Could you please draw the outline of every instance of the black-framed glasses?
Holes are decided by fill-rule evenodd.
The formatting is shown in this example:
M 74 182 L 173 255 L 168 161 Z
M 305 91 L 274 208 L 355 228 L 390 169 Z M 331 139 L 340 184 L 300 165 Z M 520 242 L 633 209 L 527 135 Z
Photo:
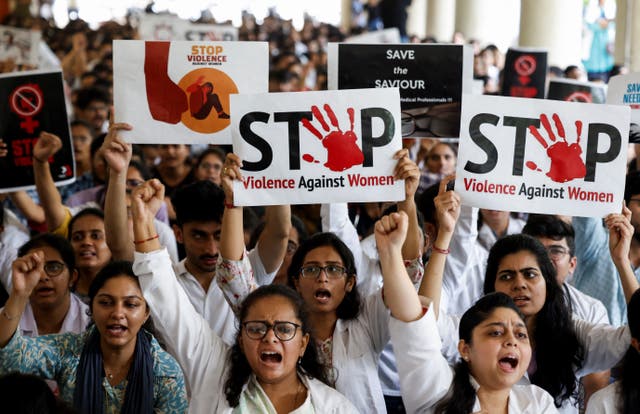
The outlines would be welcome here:
M 264 338 L 269 330 L 272 329 L 277 338 L 282 341 L 289 341 L 295 337 L 297 329 L 301 327 L 299 324 L 287 321 L 276 321 L 272 324 L 266 321 L 246 321 L 241 324 L 246 334 L 250 339 L 259 340 Z
M 346 274 L 347 270 L 344 266 L 339 265 L 335 264 L 330 264 L 325 266 L 315 265 L 311 265 L 305 266 L 300 269 L 300 275 L 304 278 L 314 279 L 318 277 L 323 270 L 328 278 L 333 279 L 338 279 L 342 277 Z
M 438 107 L 429 107 L 426 111 L 419 114 L 413 114 L 405 111 L 401 112 L 401 131 L 402 137 L 407 137 L 419 132 L 423 132 L 420 135 L 432 137 L 454 138 L 459 135 L 459 124 L 460 120 L 458 108 L 455 112 L 453 109 L 457 108 L 460 104 L 445 104 L 444 106 Z
M 548 254 L 551 259 L 556 260 L 560 259 L 565 256 L 565 255 L 570 253 L 569 249 L 561 246 L 551 246 L 547 248 L 547 250 Z
M 57 261 L 51 260 L 53 261 L 46 261 L 44 265 L 44 270 L 47 275 L 51 277 L 55 277 L 60 275 L 66 266 L 64 263 Z

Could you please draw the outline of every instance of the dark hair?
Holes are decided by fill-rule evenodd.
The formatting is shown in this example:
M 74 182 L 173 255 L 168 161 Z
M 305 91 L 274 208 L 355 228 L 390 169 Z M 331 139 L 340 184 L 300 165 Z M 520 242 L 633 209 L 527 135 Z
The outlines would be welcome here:
M 96 101 L 106 103 L 104 104 L 109 105 L 111 101 L 111 98 L 109 94 L 105 89 L 98 87 L 90 87 L 86 88 L 83 88 L 77 91 L 75 104 L 80 110 L 85 110 L 91 103 Z
M 436 225 L 437 222 L 436 217 L 436 210 L 434 202 L 434 198 L 438 195 L 439 190 L 440 180 L 423 191 L 423 192 L 415 195 L 417 210 L 422 213 L 424 221 L 431 224 Z
M 77 220 L 85 216 L 94 216 L 99 218 L 104 222 L 104 212 L 98 208 L 90 207 L 82 210 L 73 216 L 69 222 L 68 227 L 68 240 L 72 240 L 72 231 L 73 227 Z
M 38 376 L 16 372 L 12 372 L 0 377 L 0 397 L 3 401 L 3 412 L 9 412 L 15 414 L 52 414 L 63 412 L 50 388 L 44 380 Z
M 295 290 L 283 285 L 273 284 L 262 286 L 250 293 L 244 300 L 239 310 L 238 319 L 240 324 L 244 321 L 251 307 L 257 302 L 265 298 L 276 296 L 284 298 L 291 304 L 297 317 L 301 323 L 301 335 L 309 334 L 310 338 L 304 354 L 298 365 L 299 373 L 321 381 L 328 384 L 325 368 L 318 360 L 318 353 L 312 333 L 309 321 L 309 314 L 303 299 Z M 235 343 L 229 352 L 230 367 L 225 386 L 225 395 L 230 407 L 236 407 L 239 402 L 240 395 L 244 386 L 250 377 L 252 370 L 241 348 L 239 339 L 242 334 L 241 326 L 237 333 Z
M 139 172 L 143 179 L 144 180 L 146 181 L 152 178 L 152 176 L 149 170 L 146 166 L 146 165 L 136 160 L 131 159 L 129 163 L 128 168 L 134 168 Z
M 217 147 L 209 147 L 203 151 L 198 155 L 195 164 L 198 168 L 203 161 L 206 156 L 211 155 L 217 156 L 223 163 L 225 160 L 226 156 L 225 152 L 221 149 Z
M 76 119 L 70 122 L 70 126 L 71 128 L 80 126 L 85 128 L 88 130 L 92 140 L 92 142 L 95 137 L 94 130 L 92 126 L 87 122 L 83 120 L 79 119 Z
M 454 377 L 450 388 L 446 396 L 437 405 L 435 409 L 435 414 L 467 414 L 471 412 L 476 398 L 476 392 L 469 380 L 471 374 L 469 366 L 465 360 L 462 360 L 454 366 Z M 488 319 L 493 312 L 498 308 L 507 308 L 513 310 L 524 321 L 525 317 L 515 304 L 510 296 L 506 294 L 498 292 L 493 292 L 482 297 L 471 307 L 463 314 L 459 324 L 459 338 L 468 344 L 472 344 L 472 334 L 474 329 L 483 322 Z
M 88 291 L 90 309 L 93 309 L 93 301 L 97 293 L 106 283 L 110 279 L 121 276 L 126 276 L 134 280 L 139 287 L 139 281 L 132 268 L 133 264 L 131 261 L 118 260 L 116 261 L 112 261 L 105 265 L 97 274 L 90 284 Z
M 344 266 L 347 270 L 347 279 L 352 278 L 356 279 L 356 272 L 355 261 L 352 253 L 343 241 L 333 233 L 327 232 L 322 233 L 316 233 L 300 245 L 292 257 L 290 265 L 287 271 L 287 282 L 289 286 L 295 289 L 295 282 L 299 277 L 300 270 L 308 253 L 317 248 L 327 246 L 331 247 L 338 253 L 342 260 Z M 336 310 L 337 317 L 344 320 L 355 319 L 358 315 L 360 311 L 361 298 L 357 289 L 357 283 L 354 283 L 352 290 L 346 294 Z
M 575 233 L 572 225 L 562 220 L 555 215 L 537 214 L 530 214 L 525 225 L 522 230 L 522 233 L 538 238 L 542 237 L 551 239 L 555 241 L 560 241 L 565 238 L 569 250 L 570 256 L 574 256 L 575 246 Z
M 19 257 L 26 255 L 31 250 L 47 246 L 52 248 L 60 254 L 62 260 L 71 274 L 75 268 L 75 257 L 73 248 L 67 239 L 59 235 L 50 233 L 42 233 L 32 238 L 19 248 L 18 253 Z
M 291 223 L 298 233 L 298 243 L 301 244 L 309 237 L 308 232 L 304 223 L 297 215 L 291 213 Z M 264 220 L 256 226 L 251 235 L 247 248 L 249 250 L 256 246 L 260 236 L 264 230 L 265 224 Z
M 530 376 L 531 383 L 541 387 L 551 394 L 557 407 L 561 406 L 563 401 L 572 397 L 578 397 L 577 381 L 574 370 L 582 367 L 584 356 L 584 349 L 575 332 L 566 298 L 556 279 L 556 272 L 545 247 L 534 237 L 524 234 L 508 235 L 497 241 L 491 249 L 488 257 L 484 285 L 484 294 L 495 291 L 495 283 L 499 264 L 505 256 L 523 251 L 531 253 L 535 258 L 540 269 L 546 285 L 546 297 L 543 307 L 535 316 L 536 323 L 534 332 L 529 333 L 535 344 L 535 353 L 537 368 L 535 373 Z
M 624 198 L 626 203 L 629 203 L 631 197 L 635 195 L 640 194 L 640 171 L 635 171 L 627 174 L 625 182 Z
M 564 70 L 563 74 L 564 72 L 565 77 L 568 77 L 570 73 L 574 70 L 578 69 L 580 68 L 576 65 L 568 65 Z
M 620 410 L 621 414 L 634 414 L 640 412 L 640 378 L 638 375 L 640 368 L 640 353 L 634 347 L 630 346 L 625 355 L 622 361 L 622 368 L 620 382 L 620 393 L 622 397 L 620 403 Z M 640 290 L 636 290 L 632 296 L 627 306 L 628 325 L 631 332 L 631 337 L 640 340 Z
M 222 188 L 208 180 L 198 181 L 177 189 L 171 199 L 173 205 L 176 213 L 176 223 L 181 226 L 188 222 L 197 221 L 213 221 L 221 223 L 224 210 L 224 203 L 225 195 Z
M 98 135 L 92 140 L 90 148 L 90 152 L 92 160 L 95 156 L 95 155 L 101 147 L 103 144 L 106 137 L 106 133 L 103 133 Z

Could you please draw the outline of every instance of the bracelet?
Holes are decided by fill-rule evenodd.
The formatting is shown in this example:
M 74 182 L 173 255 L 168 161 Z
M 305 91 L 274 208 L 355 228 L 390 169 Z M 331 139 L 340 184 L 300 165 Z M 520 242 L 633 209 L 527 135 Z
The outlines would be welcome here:
M 431 247 L 433 251 L 434 251 L 441 254 L 446 255 L 450 253 L 450 251 L 447 247 L 447 249 L 443 249 L 439 248 L 434 245 L 431 246 Z
M 224 207 L 228 209 L 232 209 L 235 208 L 235 205 L 232 203 L 227 202 L 225 198 L 224 205 Z
M 156 235 L 144 240 L 133 241 L 133 243 L 137 245 L 138 244 L 142 244 L 159 238 L 159 236 L 157 233 Z
M 6 309 L 3 309 L 2 312 L 3 317 L 7 319 L 8 320 L 13 320 L 17 317 L 15 316 L 10 316 L 6 311 Z

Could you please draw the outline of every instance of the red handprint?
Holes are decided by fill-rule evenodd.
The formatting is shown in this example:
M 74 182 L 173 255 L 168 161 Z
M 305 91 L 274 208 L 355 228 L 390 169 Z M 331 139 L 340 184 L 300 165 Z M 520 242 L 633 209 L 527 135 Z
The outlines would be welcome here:
M 333 171 L 343 171 L 352 167 L 352 166 L 362 164 L 364 160 L 364 156 L 361 150 L 356 143 L 358 138 L 354 132 L 354 108 L 348 108 L 347 112 L 349 116 L 350 124 L 350 130 L 345 132 L 340 129 L 336 115 L 329 105 L 325 104 L 323 107 L 332 125 L 336 130 L 332 131 L 317 106 L 313 105 L 312 108 L 313 117 L 318 120 L 324 130 L 329 134 L 323 137 L 322 133 L 306 118 L 302 119 L 302 123 L 304 127 L 316 136 L 327 150 L 327 162 L 323 165 Z M 315 162 L 314 157 L 309 154 L 304 154 L 302 158 L 306 161 L 311 162 Z
M 542 125 L 547 132 L 549 138 L 553 144 L 549 145 L 540 133 L 538 129 L 533 126 L 529 126 L 529 130 L 532 134 L 545 149 L 551 161 L 550 169 L 546 174 L 550 179 L 556 182 L 563 183 L 578 178 L 583 178 L 586 174 L 586 167 L 581 157 L 582 149 L 580 146 L 580 141 L 582 130 L 582 121 L 579 120 L 575 122 L 577 138 L 576 142 L 569 144 L 566 139 L 564 127 L 558 115 L 554 113 L 552 117 L 558 134 L 562 140 L 557 141 L 548 118 L 545 114 L 541 114 L 540 118 Z M 530 160 L 526 164 L 528 168 L 539 171 L 537 165 Z

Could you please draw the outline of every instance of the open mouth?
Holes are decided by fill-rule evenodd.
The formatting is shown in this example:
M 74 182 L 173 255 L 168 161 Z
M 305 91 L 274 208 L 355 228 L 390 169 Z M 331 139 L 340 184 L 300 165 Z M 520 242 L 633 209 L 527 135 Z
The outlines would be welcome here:
M 42 287 L 35 290 L 36 294 L 39 295 L 46 296 L 54 293 L 54 289 L 49 287 Z
M 527 304 L 530 302 L 530 298 L 529 298 L 525 296 L 515 296 L 517 297 L 513 297 L 513 300 L 517 307 L 518 306 L 522 306 Z
M 323 304 L 328 302 L 331 296 L 331 292 L 329 290 L 325 289 L 319 289 L 315 291 L 315 295 L 316 300 Z
M 96 256 L 96 253 L 92 251 L 88 250 L 84 251 L 82 251 L 79 253 L 79 257 L 82 258 L 92 258 Z
M 517 356 L 509 355 L 502 358 L 497 362 L 499 362 L 499 366 L 505 371 L 509 371 L 510 372 L 514 370 L 518 365 L 518 360 Z
M 265 351 L 260 353 L 260 359 L 262 362 L 273 363 L 280 363 L 282 360 L 282 355 L 277 352 L 273 351 Z
M 124 334 L 127 330 L 128 329 L 124 326 L 119 324 L 110 324 L 112 325 L 107 325 L 107 332 L 111 335 L 116 336 L 120 336 Z

